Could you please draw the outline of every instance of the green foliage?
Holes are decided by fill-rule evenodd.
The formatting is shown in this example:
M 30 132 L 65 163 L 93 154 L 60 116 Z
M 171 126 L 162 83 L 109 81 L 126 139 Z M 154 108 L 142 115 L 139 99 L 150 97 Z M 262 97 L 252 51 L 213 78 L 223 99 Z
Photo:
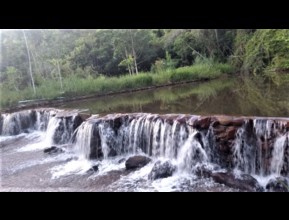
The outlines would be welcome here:
M 256 75 L 265 71 L 285 71 L 289 69 L 289 30 L 281 30 L 271 29 L 269 30 L 257 30 L 249 41 L 246 45 L 245 50 L 245 54 L 243 64 L 243 69 L 251 71 Z
M 31 78 L 29 74 L 29 66 L 27 52 L 22 31 L 2 31 L 0 62 L 0 87 L 2 95 L 1 100 L 1 105 L 9 106 L 22 99 L 43 98 L 54 98 L 60 95 L 71 96 L 99 93 L 144 87 L 154 85 L 161 85 L 174 82 L 217 77 L 224 73 L 231 73 L 239 71 L 257 75 L 261 73 L 267 78 L 271 79 L 276 84 L 280 84 L 283 78 L 275 72 L 289 73 L 289 30 L 285 29 L 275 30 L 262 30 L 246 29 L 242 30 L 224 29 L 167 29 L 101 30 L 96 30 L 37 30 L 25 31 L 31 59 L 33 76 L 37 88 L 36 95 L 31 94 Z M 124 75 L 130 73 L 131 76 Z
M 208 79 L 217 77 L 224 73 L 231 73 L 235 70 L 231 66 L 227 64 L 206 62 L 208 63 L 202 63 L 196 64 L 190 67 L 184 67 L 176 69 L 176 70 L 171 76 L 171 81 L 176 82 L 182 81 L 186 81 L 198 79 Z
M 64 93 L 62 92 L 56 79 L 47 80 L 36 87 L 36 95 L 34 95 L 30 87 L 23 90 L 20 93 L 16 91 L 12 91 L 3 85 L 0 88 L 1 92 L 4 94 L 0 101 L 1 103 L 1 107 L 6 107 L 16 105 L 18 101 L 26 99 L 50 99 L 60 97 L 73 97 L 82 95 L 103 94 L 111 92 L 117 92 L 123 90 L 135 89 L 157 85 L 163 85 L 175 82 L 204 79 L 205 78 L 214 78 L 223 73 L 229 73 L 232 71 L 232 67 L 227 64 L 214 63 L 212 67 L 211 65 L 200 64 L 188 67 L 184 67 L 169 71 L 165 71 L 154 73 L 140 73 L 137 75 L 125 75 L 118 77 L 108 77 L 101 75 L 96 77 L 88 74 L 83 77 L 79 75 L 81 73 L 71 74 L 63 79 L 63 85 Z

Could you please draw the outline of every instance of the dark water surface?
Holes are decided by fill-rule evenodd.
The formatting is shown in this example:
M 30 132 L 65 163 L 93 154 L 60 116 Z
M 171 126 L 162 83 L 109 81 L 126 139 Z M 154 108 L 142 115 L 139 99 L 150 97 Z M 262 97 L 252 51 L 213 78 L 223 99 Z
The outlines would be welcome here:
M 278 84 L 260 79 L 225 78 L 214 80 L 209 82 L 185 84 L 169 87 L 165 87 L 157 89 L 110 96 L 67 103 L 63 104 L 60 108 L 82 108 L 89 109 L 92 114 L 120 113 L 143 112 L 164 114 L 169 113 L 179 113 L 203 115 L 221 114 L 232 115 L 257 116 L 288 117 L 289 113 L 289 81 L 282 81 Z

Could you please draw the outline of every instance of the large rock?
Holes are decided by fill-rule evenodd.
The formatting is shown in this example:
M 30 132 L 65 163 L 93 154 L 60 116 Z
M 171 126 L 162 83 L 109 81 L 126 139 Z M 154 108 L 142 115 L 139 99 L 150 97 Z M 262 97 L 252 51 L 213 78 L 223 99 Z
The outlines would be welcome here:
M 127 170 L 131 169 L 135 169 L 140 168 L 148 164 L 151 160 L 151 159 L 145 156 L 132 156 L 134 157 L 130 157 L 125 163 L 126 168 Z
M 279 178 L 272 179 L 271 178 L 266 186 L 266 190 L 269 192 L 289 192 L 289 185 L 288 180 L 283 177 L 277 177 Z
M 172 165 L 169 161 L 161 162 L 162 161 L 157 161 L 148 176 L 148 178 L 151 180 L 159 179 L 160 178 L 164 178 L 172 176 L 176 169 L 176 166 Z
M 259 184 L 257 180 L 250 175 L 246 174 L 242 174 L 238 176 L 237 176 L 230 172 L 225 173 L 221 172 L 217 172 L 211 174 L 212 179 L 216 182 L 222 184 L 229 186 L 229 187 L 241 190 L 253 192 L 259 192 L 264 190 Z

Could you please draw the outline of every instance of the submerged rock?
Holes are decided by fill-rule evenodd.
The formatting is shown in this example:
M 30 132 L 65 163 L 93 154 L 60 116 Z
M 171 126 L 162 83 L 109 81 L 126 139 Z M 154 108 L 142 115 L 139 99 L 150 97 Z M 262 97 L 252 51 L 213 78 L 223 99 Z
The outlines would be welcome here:
M 122 163 L 127 159 L 124 158 L 122 158 L 118 160 L 118 164 Z
M 87 171 L 88 174 L 92 174 L 98 171 L 100 169 L 98 167 L 100 166 L 98 164 L 93 166 Z
M 64 150 L 58 147 L 54 146 L 52 146 L 52 147 L 44 149 L 44 153 L 49 154 L 59 154 L 64 152 Z
M 167 161 L 163 162 L 159 161 L 157 161 L 151 171 L 148 176 L 148 179 L 153 180 L 157 180 L 155 179 L 170 177 L 175 172 L 176 168 L 171 162 Z
M 269 192 L 289 192 L 289 184 L 286 178 L 282 177 L 277 177 L 279 178 L 272 179 L 271 178 L 266 186 L 266 190 Z
M 148 164 L 151 160 L 151 159 L 145 156 L 132 156 L 134 157 L 130 157 L 125 163 L 126 168 L 127 170 L 132 169 L 140 168 L 143 167 Z

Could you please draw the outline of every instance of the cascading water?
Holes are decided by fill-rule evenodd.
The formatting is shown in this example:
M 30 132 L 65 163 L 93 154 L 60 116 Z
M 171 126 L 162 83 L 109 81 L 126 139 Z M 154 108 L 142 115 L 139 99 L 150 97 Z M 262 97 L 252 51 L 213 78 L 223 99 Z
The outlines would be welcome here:
M 197 163 L 201 163 L 208 162 L 208 157 L 206 152 L 203 148 L 199 141 L 196 138 L 197 133 L 198 135 L 198 131 L 194 131 L 189 137 L 185 143 L 181 148 L 178 154 L 177 163 L 178 161 L 178 167 L 180 171 L 184 171 L 191 172 L 194 167 Z
M 284 171 L 284 172 L 288 170 L 288 165 L 287 168 L 283 166 L 286 166 L 286 164 L 284 164 L 284 158 L 286 149 L 286 145 L 288 149 L 288 141 L 289 135 L 287 132 L 287 135 L 284 135 L 277 138 L 274 144 L 274 148 L 272 154 L 272 159 L 271 163 L 270 170 L 272 174 L 281 175 L 282 171 Z M 285 170 L 282 170 L 283 169 Z
M 108 158 L 112 149 L 117 155 L 126 154 L 135 154 L 141 152 L 146 154 L 155 158 L 159 157 L 177 161 L 179 169 L 190 172 L 195 164 L 207 162 L 216 163 L 225 168 L 234 168 L 249 174 L 265 175 L 269 175 L 273 173 L 282 174 L 287 175 L 286 171 L 288 164 L 283 162 L 285 152 L 288 147 L 288 131 L 286 134 L 286 126 L 283 122 L 263 119 L 244 119 L 242 125 L 232 130 L 232 125 L 228 125 L 224 133 L 230 136 L 229 138 L 221 134 L 222 138 L 226 140 L 219 143 L 214 128 L 215 124 L 212 121 L 205 129 L 191 124 L 199 120 L 197 116 L 173 115 L 131 114 L 129 115 L 108 115 L 104 117 L 88 123 L 89 131 L 86 131 L 88 136 L 95 141 L 86 141 L 85 147 L 79 147 L 84 151 L 81 155 L 86 155 L 86 158 Z M 224 151 L 222 144 L 228 145 Z M 77 136 L 76 140 L 84 139 Z M 231 136 L 232 131 L 236 134 Z M 81 133 L 85 131 L 78 129 Z M 83 142 L 80 146 L 84 146 Z
M 91 150 L 90 148 L 91 144 L 91 140 L 93 136 L 93 125 L 92 123 L 84 122 L 76 131 L 77 133 L 75 147 L 76 145 L 76 153 L 79 155 L 80 159 L 88 159 L 90 155 Z
M 114 114 L 101 117 L 93 116 L 85 120 L 77 113 L 58 110 L 31 110 L 18 113 L 1 115 L 1 135 L 13 135 L 34 130 L 45 132 L 45 140 L 41 143 L 47 147 L 72 143 L 80 162 L 86 161 L 86 170 L 93 164 L 110 164 L 114 157 L 118 160 L 138 154 L 149 156 L 153 161 L 170 161 L 170 163 L 164 163 L 167 168 L 171 166 L 170 172 L 176 168 L 178 174 L 184 175 L 197 174 L 198 168 L 202 169 L 203 165 L 209 167 L 210 171 L 201 171 L 205 176 L 214 178 L 222 184 L 222 178 L 233 178 L 233 172 L 248 181 L 251 179 L 241 175 L 245 174 L 261 177 L 282 176 L 287 178 L 289 173 L 289 119 L 253 118 L 237 118 L 224 116 L 206 117 L 187 115 L 165 115 L 138 113 L 132 114 Z M 116 162 L 112 167 L 121 167 L 125 165 Z M 104 172 L 105 168 L 100 166 L 100 172 Z M 218 169 L 219 173 L 215 174 L 213 169 Z M 228 174 L 220 174 L 224 169 Z M 158 166 L 162 168 L 162 163 L 158 162 Z M 151 162 L 148 169 L 153 169 Z M 242 189 L 251 189 L 247 187 Z
M 234 167 L 247 173 L 264 176 L 271 175 L 280 175 L 282 170 L 284 175 L 287 176 L 288 174 L 288 163 L 284 163 L 285 158 L 286 148 L 288 151 L 288 130 L 286 133 L 286 123 L 277 121 L 269 120 L 253 119 L 255 120 L 247 120 L 244 125 L 244 126 L 239 129 L 236 136 L 234 147 Z
M 28 133 L 35 130 L 38 131 L 45 131 L 49 122 L 50 118 L 54 117 L 58 110 L 53 110 L 47 109 L 49 110 L 28 110 L 9 114 L 9 113 L 1 115 L 1 127 L 0 131 L 2 136 L 17 135 L 21 133 Z

